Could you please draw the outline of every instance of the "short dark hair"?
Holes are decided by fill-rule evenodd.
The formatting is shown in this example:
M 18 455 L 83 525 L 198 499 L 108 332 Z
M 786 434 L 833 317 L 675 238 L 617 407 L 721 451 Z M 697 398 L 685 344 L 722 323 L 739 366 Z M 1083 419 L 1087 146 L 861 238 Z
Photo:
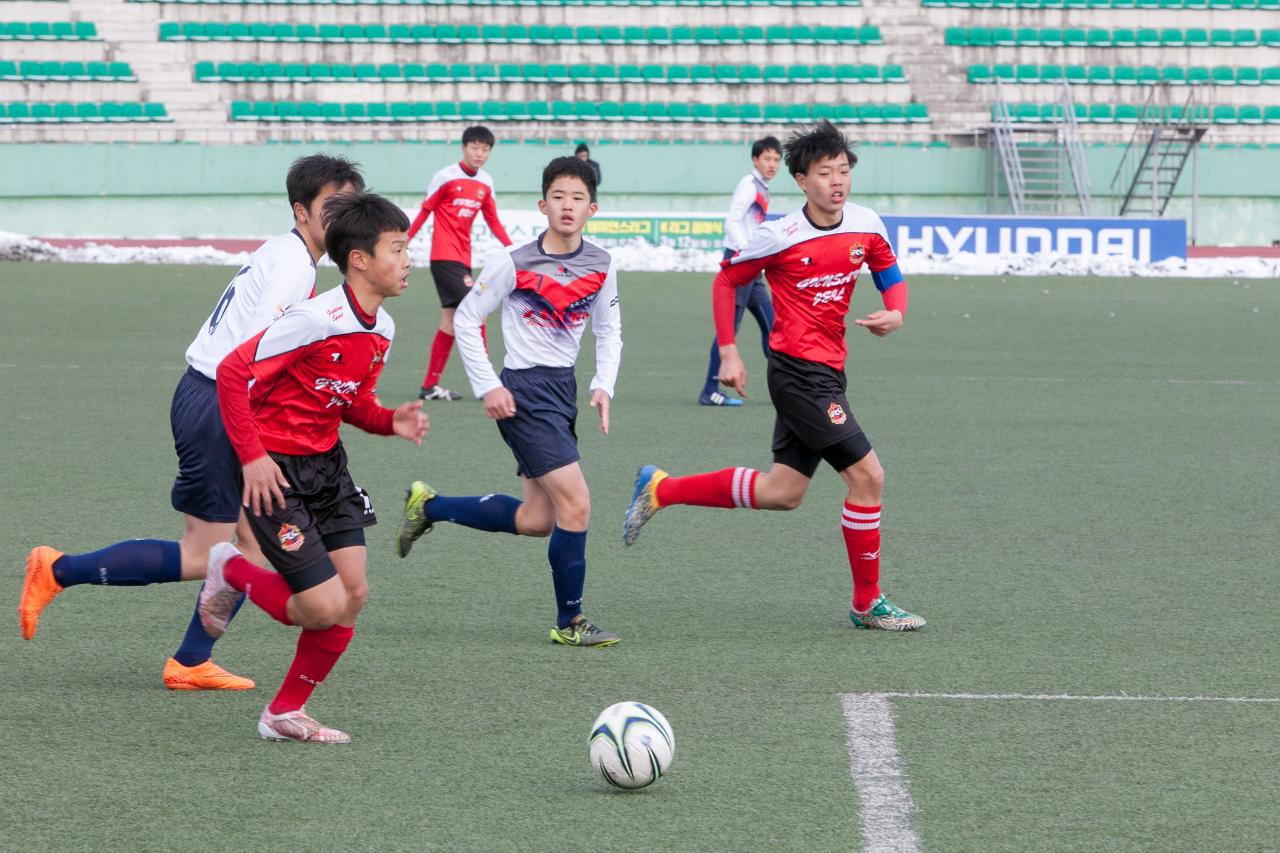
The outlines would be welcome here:
M 496 142 L 494 134 L 486 127 L 478 125 L 466 128 L 463 133 L 462 138 L 462 145 L 466 145 L 472 142 L 480 142 L 492 148 Z
M 581 153 L 589 153 L 589 147 L 585 142 L 581 142 L 576 145 L 575 151 L 575 155 Z
M 324 215 L 326 223 L 325 240 L 326 251 L 342 273 L 346 274 L 350 252 L 357 249 L 373 255 L 380 236 L 385 232 L 408 231 L 409 219 L 400 207 L 385 197 L 372 193 L 356 192 L 333 195 L 324 205 Z
M 331 183 L 336 183 L 339 187 L 350 183 L 357 192 L 364 190 L 365 184 L 359 165 L 343 157 L 337 157 L 318 153 L 299 158 L 292 163 L 286 178 L 286 189 L 291 208 L 296 202 L 309 209 L 316 197 Z
M 834 158 L 843 153 L 847 155 L 850 168 L 857 164 L 857 158 L 846 136 L 829 121 L 823 120 L 808 131 L 796 131 L 788 140 L 783 150 L 786 164 L 792 175 L 805 174 L 816 161 L 826 158 Z
M 757 140 L 752 144 L 751 155 L 753 159 L 757 158 L 767 151 L 773 151 L 781 155 L 782 153 L 782 145 L 776 137 L 770 135 Z
M 561 177 L 579 178 L 587 187 L 591 201 L 595 203 L 597 194 L 597 182 L 594 169 L 587 163 L 576 157 L 565 156 L 553 159 L 544 170 L 542 177 L 542 194 L 544 199 L 553 181 Z

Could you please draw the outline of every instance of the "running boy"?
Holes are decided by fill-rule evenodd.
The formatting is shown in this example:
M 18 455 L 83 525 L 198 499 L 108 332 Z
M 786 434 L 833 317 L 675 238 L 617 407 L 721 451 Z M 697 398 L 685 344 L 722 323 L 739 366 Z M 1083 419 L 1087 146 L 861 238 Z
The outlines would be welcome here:
M 250 560 L 263 564 L 242 512 L 236 478 L 238 464 L 218 414 L 215 375 L 218 364 L 229 351 L 263 329 L 291 305 L 305 301 L 315 293 L 317 259 L 324 253 L 325 235 L 322 217 L 323 204 L 335 193 L 363 190 L 364 181 L 356 165 L 344 159 L 317 154 L 295 160 L 286 177 L 286 188 L 294 219 L 294 229 L 259 246 L 232 280 L 185 353 L 189 366 L 178 385 L 171 405 L 171 427 L 180 467 L 170 496 L 174 509 L 184 514 L 185 531 L 179 542 L 129 539 L 94 552 L 71 555 L 43 545 L 32 550 L 27 559 L 26 576 L 19 608 L 22 635 L 32 640 L 42 611 L 64 587 L 86 583 L 121 586 L 203 579 L 210 547 L 237 538 Z M 251 689 L 254 681 L 230 673 L 210 661 L 214 638 L 206 634 L 194 609 L 185 637 L 163 669 L 163 682 L 168 689 Z
M 505 247 L 513 244 L 498 217 L 492 177 L 482 169 L 489 157 L 496 138 L 484 125 L 466 128 L 462 137 L 462 158 L 460 162 L 441 169 L 433 176 L 420 210 L 408 231 L 410 241 L 434 211 L 435 217 L 430 258 L 430 269 L 441 303 L 440 323 L 432 344 L 428 368 L 419 397 L 425 400 L 458 400 L 463 396 L 438 385 L 454 344 L 454 313 L 471 286 L 471 231 L 477 212 L 482 213 L 492 233 Z
M 714 507 L 789 510 L 799 507 L 820 461 L 837 470 L 849 489 L 840 520 L 854 584 L 850 618 L 857 627 L 904 631 L 922 628 L 926 621 L 893 605 L 879 589 L 881 503 L 884 472 L 845 395 L 845 317 L 859 270 L 866 263 L 886 307 L 853 322 L 881 338 L 902 326 L 908 292 L 880 217 L 870 209 L 847 202 L 850 172 L 857 159 L 843 134 L 826 120 L 807 132 L 793 134 L 785 148 L 786 163 L 807 201 L 801 209 L 759 228 L 745 250 L 724 262 L 713 287 L 714 311 L 722 361 L 720 379 L 742 394 L 747 373 L 733 341 L 734 292 L 765 272 L 779 311 L 771 336 L 767 384 L 777 413 L 772 444 L 773 465 L 766 473 L 743 467 L 675 478 L 653 465 L 641 467 L 624 524 L 624 543 L 632 545 L 644 524 L 662 507 L 680 504 Z
M 483 398 L 486 415 L 493 418 L 515 458 L 524 499 L 495 494 L 470 497 L 445 497 L 420 481 L 409 488 L 399 545 L 400 557 L 406 556 L 414 541 L 442 520 L 485 531 L 551 538 L 548 551 L 558 616 L 549 636 L 553 642 L 573 646 L 609 646 L 620 638 L 595 626 L 584 618 L 581 605 L 586 571 L 585 549 L 590 510 L 588 489 L 579 462 L 576 436 L 577 390 L 574 369 L 588 316 L 596 339 L 596 374 L 590 385 L 590 405 L 598 410 L 600 431 L 607 433 L 622 345 L 616 275 L 610 254 L 581 238 L 586 222 L 597 211 L 594 170 L 578 157 L 560 157 L 544 169 L 539 210 L 548 217 L 548 228 L 534 241 L 517 248 L 493 253 L 457 314 L 458 345 L 475 395 Z M 482 321 L 501 304 L 506 356 L 501 378 L 492 370 L 480 332 Z
M 338 428 L 343 421 L 373 434 L 396 435 L 420 445 L 429 425 L 420 400 L 390 410 L 381 406 L 374 393 L 394 335 L 394 323 L 381 304 L 408 287 L 407 217 L 394 203 L 373 193 L 336 195 L 325 207 L 327 251 L 346 279 L 343 285 L 291 308 L 272 325 L 228 354 L 218 367 L 219 404 L 226 432 L 242 464 L 242 498 L 254 536 L 278 574 L 251 563 L 231 543 L 218 543 L 209 554 L 208 576 L 197 606 L 206 631 L 219 637 L 243 594 L 279 622 L 301 627 L 296 654 L 282 687 L 260 717 L 257 731 L 265 739 L 349 743 L 348 734 L 322 725 L 305 713 L 304 703 L 332 669 L 352 638 L 355 620 L 367 597 L 365 528 L 377 523 L 369 498 L 351 479 Z
M 753 171 L 741 179 L 735 188 L 724 224 L 725 239 L 724 260 L 728 259 L 746 247 L 755 231 L 765 220 L 769 201 L 769 183 L 775 176 L 781 163 L 782 151 L 781 143 L 772 135 L 756 140 L 752 147 Z M 762 349 L 768 359 L 768 339 L 774 320 L 773 308 L 764 282 L 758 277 L 748 285 L 736 289 L 733 329 L 737 332 L 745 311 L 750 310 L 760 327 Z M 724 395 L 720 390 L 719 371 L 721 363 L 718 342 L 713 340 L 710 351 L 709 369 L 699 399 L 700 405 L 717 406 L 742 406 L 743 400 Z

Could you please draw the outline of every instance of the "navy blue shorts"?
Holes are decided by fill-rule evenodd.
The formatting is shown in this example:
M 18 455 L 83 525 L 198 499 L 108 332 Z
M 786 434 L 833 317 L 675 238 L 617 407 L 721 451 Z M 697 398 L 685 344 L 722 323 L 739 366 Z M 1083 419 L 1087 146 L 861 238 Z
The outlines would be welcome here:
M 177 386 L 171 405 L 171 428 L 179 463 L 179 471 L 171 493 L 171 503 L 175 510 L 208 522 L 233 523 L 238 520 L 241 509 L 241 492 L 237 484 L 240 463 L 226 434 L 218 406 L 215 382 L 189 366 Z
M 516 412 L 513 417 L 497 421 L 498 428 L 517 461 L 517 475 L 534 479 L 579 460 L 575 427 L 577 414 L 577 388 L 573 368 L 535 367 L 521 370 L 503 369 L 500 378 L 515 400 Z

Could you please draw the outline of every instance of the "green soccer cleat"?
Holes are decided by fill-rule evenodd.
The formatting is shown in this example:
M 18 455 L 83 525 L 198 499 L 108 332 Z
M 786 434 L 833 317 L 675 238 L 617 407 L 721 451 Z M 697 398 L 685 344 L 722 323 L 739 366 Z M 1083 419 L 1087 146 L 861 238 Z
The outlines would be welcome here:
M 867 611 L 850 610 L 850 620 L 856 627 L 894 631 L 909 631 L 921 629 L 927 624 L 924 618 L 900 609 L 889 601 L 885 595 L 881 593 L 871 604 Z
M 620 641 L 620 637 L 616 634 L 601 630 L 587 620 L 580 614 L 565 628 L 553 627 L 550 632 L 550 638 L 555 643 L 571 646 L 590 647 L 604 647 L 614 645 Z
M 653 465 L 646 465 L 638 470 L 632 498 L 624 516 L 623 540 L 625 545 L 630 546 L 635 542 L 643 525 L 649 521 L 660 507 L 657 499 L 656 492 L 658 484 L 668 476 L 667 472 Z
M 397 542 L 398 555 L 402 558 L 407 556 L 416 540 L 433 529 L 433 523 L 425 514 L 425 504 L 437 495 L 437 491 L 422 481 L 415 481 L 407 492 L 406 496 L 401 528 Z

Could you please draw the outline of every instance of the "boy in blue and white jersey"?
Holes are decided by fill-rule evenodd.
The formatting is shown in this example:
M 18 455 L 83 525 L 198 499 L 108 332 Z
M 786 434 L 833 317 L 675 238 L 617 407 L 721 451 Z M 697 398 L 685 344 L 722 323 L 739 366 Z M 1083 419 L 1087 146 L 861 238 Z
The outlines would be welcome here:
M 724 256 L 726 260 L 744 249 L 759 226 L 765 221 L 769 202 L 769 183 L 775 177 L 781 163 L 782 148 L 778 138 L 767 136 L 756 141 L 752 147 L 753 171 L 741 179 L 735 188 L 724 224 L 725 239 Z M 774 314 L 768 291 L 762 278 L 758 278 L 749 285 L 739 288 L 736 294 L 734 324 L 735 332 L 748 309 L 756 319 L 761 331 L 761 342 L 767 359 L 769 350 L 768 339 L 774 320 Z M 717 342 L 713 339 L 711 346 L 708 371 L 699 398 L 699 404 L 709 406 L 742 406 L 743 400 L 722 394 L 718 377 L 721 361 Z
M 252 561 L 265 563 L 244 518 L 236 476 L 239 464 L 225 433 L 217 404 L 216 368 L 232 349 L 260 332 L 289 307 L 315 295 L 316 261 L 326 249 L 321 211 L 326 200 L 337 193 L 363 189 L 364 181 L 356 165 L 344 159 L 317 154 L 295 160 L 287 174 L 286 187 L 294 218 L 294 229 L 264 242 L 234 276 L 186 351 L 187 368 L 175 391 L 169 416 L 180 467 L 171 494 L 172 507 L 184 515 L 184 531 L 180 541 L 128 540 L 85 554 L 64 554 L 48 546 L 39 546 L 29 553 L 19 613 L 23 638 L 33 639 L 42 610 L 67 586 L 86 584 L 133 586 L 204 578 L 210 547 L 236 539 Z M 214 641 L 194 613 L 179 649 L 164 665 L 163 680 L 169 690 L 251 689 L 254 681 L 230 673 L 210 661 Z
M 400 557 L 406 556 L 414 541 L 442 520 L 485 531 L 550 537 L 548 553 L 557 605 L 557 619 L 549 634 L 553 642 L 572 646 L 609 646 L 619 641 L 618 635 L 598 629 L 582 615 L 582 598 L 586 569 L 585 551 L 590 508 L 588 488 L 580 466 L 576 435 L 577 391 L 574 369 L 588 318 L 596 341 L 596 373 L 590 385 L 590 405 L 598 410 L 600 431 L 607 433 L 622 345 L 616 274 L 610 253 L 581 239 L 586 222 L 597 211 L 595 174 L 588 164 L 574 156 L 554 159 L 544 171 L 539 209 L 548 219 L 548 229 L 532 242 L 493 253 L 454 317 L 457 341 L 474 394 L 484 400 L 485 414 L 494 419 L 514 456 L 523 485 L 523 499 L 497 494 L 468 497 L 446 497 L 420 481 L 410 487 L 399 544 Z M 501 305 L 506 356 L 501 377 L 492 370 L 480 331 L 486 316 Z

